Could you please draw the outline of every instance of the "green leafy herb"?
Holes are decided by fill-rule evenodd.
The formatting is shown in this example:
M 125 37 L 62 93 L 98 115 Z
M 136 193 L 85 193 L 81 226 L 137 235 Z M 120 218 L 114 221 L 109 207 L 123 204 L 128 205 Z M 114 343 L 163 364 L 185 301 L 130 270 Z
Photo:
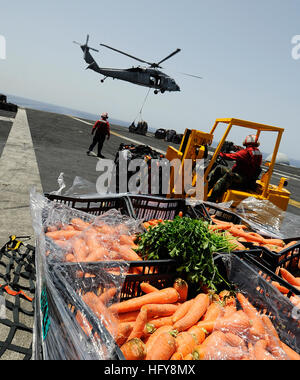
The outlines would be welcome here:
M 145 259 L 151 260 L 174 259 L 177 263 L 177 273 L 199 289 L 204 285 L 210 289 L 215 291 L 218 285 L 229 285 L 219 272 L 213 260 L 213 253 L 224 252 L 229 253 L 234 247 L 226 235 L 210 231 L 208 222 L 189 218 L 176 217 L 173 221 L 166 221 L 148 229 L 149 230 L 139 236 L 136 242 L 138 246 L 136 252 Z

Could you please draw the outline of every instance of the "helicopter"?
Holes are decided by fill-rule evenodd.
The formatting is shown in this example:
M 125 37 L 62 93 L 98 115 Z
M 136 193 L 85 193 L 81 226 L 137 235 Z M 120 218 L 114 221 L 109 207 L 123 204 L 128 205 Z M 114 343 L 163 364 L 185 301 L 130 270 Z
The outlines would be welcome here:
M 86 44 L 81 44 L 75 40 L 73 43 L 78 44 L 81 48 L 84 54 L 84 60 L 88 65 L 86 69 L 90 69 L 104 76 L 101 80 L 102 83 L 109 77 L 133 83 L 134 84 L 150 88 L 155 88 L 154 93 L 158 95 L 159 91 L 162 95 L 166 91 L 172 92 L 176 91 L 180 91 L 180 88 L 174 79 L 159 70 L 161 64 L 181 51 L 181 49 L 177 49 L 163 59 L 156 63 L 151 63 L 104 44 L 100 44 L 100 45 L 148 65 L 148 67 L 140 66 L 125 69 L 103 68 L 99 66 L 91 55 L 90 50 L 97 52 L 99 52 L 99 50 L 88 46 L 89 39 L 89 35 L 87 35 Z M 182 73 L 183 74 L 201 79 L 203 78 L 190 74 Z

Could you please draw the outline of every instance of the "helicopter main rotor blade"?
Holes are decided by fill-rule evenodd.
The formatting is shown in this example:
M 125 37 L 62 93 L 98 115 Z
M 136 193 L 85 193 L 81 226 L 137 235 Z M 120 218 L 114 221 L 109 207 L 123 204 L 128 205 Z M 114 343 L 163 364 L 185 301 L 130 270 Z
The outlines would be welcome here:
M 169 59 L 173 56 L 181 51 L 181 49 L 176 49 L 175 51 L 168 55 L 168 56 L 157 63 L 152 64 L 151 66 L 153 67 L 157 67 L 159 68 L 161 63 L 162 63 L 168 59 Z
M 124 52 L 109 46 L 104 44 L 100 44 L 100 46 L 103 46 L 119 53 L 124 55 L 141 62 L 144 63 L 149 64 L 147 65 L 152 65 L 152 63 L 150 63 L 141 59 Z
M 204 78 L 196 75 L 186 73 L 180 72 L 180 74 L 192 77 L 199 79 L 203 79 Z

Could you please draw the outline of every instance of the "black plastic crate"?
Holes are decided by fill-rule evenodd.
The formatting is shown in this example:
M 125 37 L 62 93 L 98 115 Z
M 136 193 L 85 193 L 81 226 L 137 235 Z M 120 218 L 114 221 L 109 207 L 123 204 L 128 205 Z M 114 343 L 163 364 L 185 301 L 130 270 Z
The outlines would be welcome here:
M 249 300 L 257 310 L 269 316 L 277 331 L 281 340 L 297 352 L 300 353 L 300 320 L 296 309 L 289 299 L 295 289 L 250 256 L 243 252 L 240 256 L 236 254 L 224 255 L 220 255 L 215 258 L 215 262 L 220 272 L 233 284 L 237 291 L 242 292 Z M 291 290 L 287 297 L 283 296 L 270 282 L 276 281 Z
M 121 302 L 139 296 L 143 294 L 139 284 L 146 282 L 160 289 L 167 287 L 172 286 L 176 275 L 176 261 L 171 260 L 159 260 L 137 261 L 123 262 L 125 261 L 106 261 L 90 263 L 66 263 L 53 266 L 55 272 L 59 271 L 59 276 L 64 276 L 65 280 L 69 282 L 75 291 L 81 288 L 84 292 L 93 291 L 101 294 L 108 284 L 115 285 L 117 277 L 109 272 L 120 269 L 128 273 L 125 278 L 122 288 L 117 297 Z M 141 268 L 141 273 L 137 274 L 130 274 L 129 271 L 134 268 Z
M 287 297 L 290 298 L 292 294 L 300 295 L 300 290 L 299 290 L 287 282 L 283 279 L 266 265 L 265 265 L 263 260 L 260 260 L 260 249 L 256 250 L 252 250 L 241 252 L 243 251 L 236 251 L 235 253 L 240 259 L 244 260 L 257 269 L 260 275 L 262 276 L 270 282 L 275 281 L 289 290 Z
M 106 212 L 112 209 L 115 209 L 121 212 L 122 215 L 132 216 L 132 210 L 130 201 L 127 196 L 119 196 L 119 195 L 103 197 L 91 198 L 79 198 L 69 197 L 51 194 L 44 194 L 49 200 L 54 201 L 58 203 L 64 204 L 74 209 L 91 214 L 97 216 L 101 215 Z
M 213 221 L 212 217 L 210 216 L 215 216 L 218 220 L 228 222 L 230 222 L 234 224 L 245 224 L 247 225 L 245 221 L 238 215 L 228 210 L 225 210 L 213 204 L 208 203 L 204 201 L 194 206 L 193 207 L 198 216 L 209 221 Z
M 265 247 L 256 247 L 261 253 L 257 256 L 258 261 L 262 263 L 267 267 L 274 272 L 278 272 L 278 268 L 282 267 L 286 269 L 290 272 L 295 276 L 300 276 L 300 238 L 292 239 L 282 239 L 286 244 L 290 242 L 298 239 L 298 242 L 294 244 L 294 245 L 282 250 L 281 252 L 276 252 L 272 251 Z M 247 247 L 253 249 L 255 246 L 251 243 L 242 243 Z
M 197 219 L 197 215 L 194 210 L 192 206 L 187 203 L 185 199 L 173 199 L 157 197 L 141 195 L 131 195 L 130 193 L 129 198 L 132 205 L 132 209 L 136 218 L 141 220 L 148 221 L 152 219 L 172 220 L 182 211 L 183 216 L 187 216 L 192 218 Z

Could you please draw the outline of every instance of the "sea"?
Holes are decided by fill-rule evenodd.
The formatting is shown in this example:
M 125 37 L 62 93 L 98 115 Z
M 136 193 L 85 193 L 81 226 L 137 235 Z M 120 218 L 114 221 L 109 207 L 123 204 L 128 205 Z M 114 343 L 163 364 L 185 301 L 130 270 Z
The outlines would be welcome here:
M 7 95 L 7 101 L 18 105 L 22 107 L 43 111 L 56 113 L 66 115 L 70 115 L 87 120 L 93 121 L 98 119 L 99 115 L 82 111 L 76 110 L 66 107 L 51 104 L 17 96 L 13 95 Z M 116 119 L 110 118 L 111 124 L 114 124 L 128 128 L 132 121 L 127 121 Z M 300 168 L 300 161 L 289 157 L 290 166 Z M 263 158 L 265 159 L 270 153 L 263 152 Z M 149 127 L 149 131 L 154 133 L 157 129 Z

